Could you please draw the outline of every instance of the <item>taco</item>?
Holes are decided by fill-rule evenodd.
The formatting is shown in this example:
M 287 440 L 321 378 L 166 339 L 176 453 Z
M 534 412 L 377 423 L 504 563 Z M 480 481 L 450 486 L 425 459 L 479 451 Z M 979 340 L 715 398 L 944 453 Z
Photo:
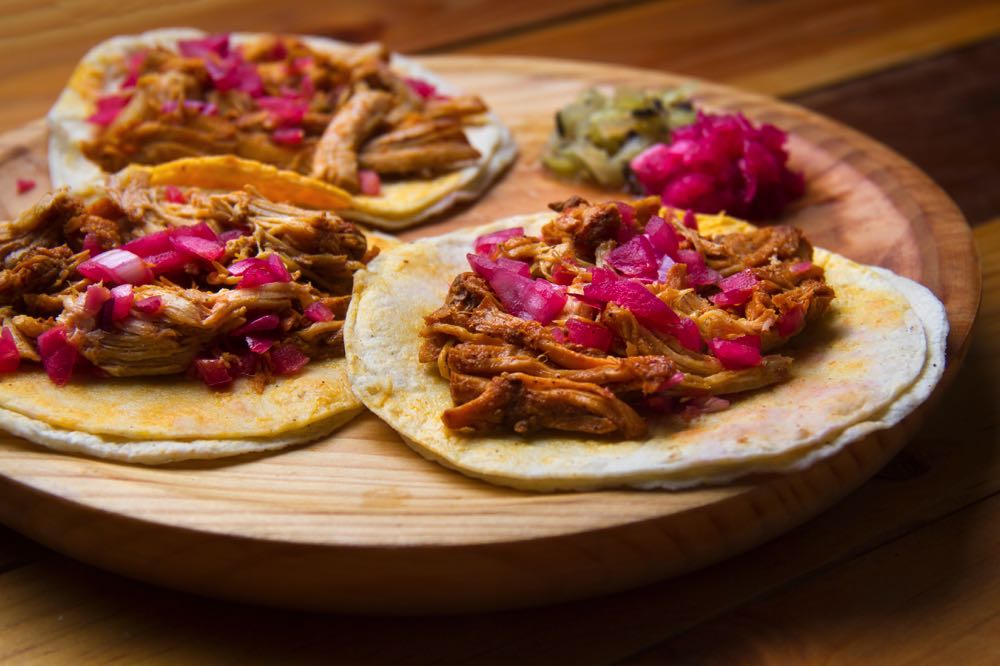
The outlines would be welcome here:
M 552 490 L 610 487 L 675 488 L 726 481 L 752 473 L 799 469 L 870 432 L 892 426 L 924 400 L 941 376 L 947 323 L 942 305 L 922 286 L 884 270 L 860 265 L 810 245 L 798 229 L 782 226 L 760 228 L 723 216 L 696 216 L 660 208 L 655 198 L 637 202 L 591 205 L 577 198 L 559 205 L 557 214 L 527 215 L 419 241 L 387 251 L 358 275 L 344 333 L 352 387 L 360 399 L 423 455 L 475 477 L 521 489 Z
M 380 44 L 350 45 L 323 38 L 255 34 L 209 35 L 193 29 L 161 29 L 133 36 L 116 37 L 99 44 L 84 56 L 48 117 L 50 131 L 49 160 L 52 184 L 79 190 L 99 186 L 105 176 L 133 163 L 149 165 L 201 158 L 200 170 L 222 172 L 233 164 L 234 155 L 253 179 L 283 182 L 284 202 L 318 199 L 345 217 L 392 229 L 406 227 L 484 192 L 517 154 L 510 133 L 478 97 L 463 94 L 410 60 L 387 52 Z
M 252 189 L 221 192 L 171 185 L 150 186 L 147 170 L 124 171 L 87 198 L 59 189 L 10 222 L 0 224 L 0 428 L 53 448 L 130 462 L 161 463 L 190 458 L 209 458 L 274 449 L 317 438 L 347 421 L 362 409 L 348 385 L 341 333 L 355 272 L 378 253 L 378 246 L 352 223 L 330 214 L 270 201 Z

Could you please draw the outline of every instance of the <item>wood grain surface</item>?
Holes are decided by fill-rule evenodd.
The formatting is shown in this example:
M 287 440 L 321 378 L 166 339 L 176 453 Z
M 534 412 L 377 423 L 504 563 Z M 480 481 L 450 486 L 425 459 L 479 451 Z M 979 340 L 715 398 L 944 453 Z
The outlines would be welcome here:
M 199 592 L 301 607 L 407 611 L 502 607 L 568 599 L 632 586 L 712 562 L 774 536 L 818 512 L 865 480 L 898 450 L 919 419 L 859 443 L 807 472 L 682 493 L 611 492 L 537 495 L 490 487 L 427 463 L 405 448 L 389 429 L 368 414 L 321 443 L 273 456 L 158 468 L 130 467 L 53 454 L 9 438 L 0 447 L 0 518 L 20 531 L 80 558 L 129 575 Z M 776 101 L 702 83 L 697 94 L 709 107 L 741 109 L 754 118 L 773 122 L 790 131 L 793 162 L 806 172 L 810 195 L 788 216 L 818 243 L 862 261 L 881 264 L 926 283 L 944 300 L 953 326 L 948 347 L 954 374 L 978 304 L 978 271 L 969 231 L 956 207 L 923 174 L 877 143 L 832 122 Z M 638 70 L 546 60 L 434 57 L 427 64 L 464 87 L 480 91 L 515 132 L 523 153 L 515 168 L 484 200 L 454 217 L 407 233 L 407 238 L 539 208 L 580 188 L 547 177 L 536 162 L 553 111 L 586 86 L 610 82 L 653 86 L 678 82 L 671 76 Z M 0 193 L 9 192 L 11 179 L 43 162 L 41 129 L 36 125 L 8 138 L 0 149 Z M 28 201 L 24 198 L 0 197 L 9 212 Z
M 975 225 L 994 217 L 1000 209 L 1000 131 L 996 131 L 996 120 L 1000 115 L 1000 39 L 989 40 L 909 63 L 814 92 L 792 96 L 791 101 L 833 118 L 880 140 L 912 161 L 930 176 L 956 201 L 971 224 Z
M 683 0 L 671 2 L 646 2 L 608 14 L 595 14 L 560 23 L 548 29 L 525 31 L 477 41 L 463 48 L 445 47 L 454 52 L 500 55 L 515 54 L 604 61 L 665 70 L 700 77 L 771 95 L 784 95 L 801 92 L 989 36 L 1000 30 L 1000 5 L 989 0 L 960 0 L 944 3 L 933 0 L 878 0 L 869 2 L 848 0 L 774 0 L 767 2 L 747 2 L 740 0 Z

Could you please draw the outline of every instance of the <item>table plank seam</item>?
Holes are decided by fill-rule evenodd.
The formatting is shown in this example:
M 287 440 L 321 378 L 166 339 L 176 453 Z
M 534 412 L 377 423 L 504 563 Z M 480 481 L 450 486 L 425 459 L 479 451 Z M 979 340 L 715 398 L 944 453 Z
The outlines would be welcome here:
M 803 103 L 800 99 L 820 92 L 832 94 L 841 89 L 858 84 L 862 84 L 881 76 L 886 76 L 913 67 L 919 67 L 951 54 L 956 54 L 977 49 L 995 42 L 1000 41 L 1000 36 L 995 34 L 924 52 L 916 53 L 904 60 L 888 63 L 884 66 L 868 70 L 861 74 L 846 77 L 842 79 L 820 83 L 814 86 L 806 86 L 789 93 L 781 94 L 776 97 L 780 99 L 810 108 L 807 104 Z
M 690 624 L 683 626 L 655 641 L 620 657 L 618 663 L 637 657 L 693 630 L 697 627 L 714 622 L 726 616 L 776 597 L 794 588 L 819 578 L 839 568 L 857 561 L 880 549 L 897 542 L 916 532 L 950 519 L 981 504 L 1000 497 L 1000 491 L 994 491 L 963 504 L 929 520 L 918 520 L 886 535 L 869 545 L 860 547 L 840 558 L 819 565 L 764 591 L 725 607 Z
M 503 29 L 496 32 L 467 37 L 412 51 L 415 54 L 445 54 L 459 49 L 472 47 L 511 37 L 544 30 L 551 27 L 561 26 L 615 13 L 622 8 L 653 4 L 663 0 L 613 0 L 602 5 L 584 9 L 578 9 L 574 11 Z

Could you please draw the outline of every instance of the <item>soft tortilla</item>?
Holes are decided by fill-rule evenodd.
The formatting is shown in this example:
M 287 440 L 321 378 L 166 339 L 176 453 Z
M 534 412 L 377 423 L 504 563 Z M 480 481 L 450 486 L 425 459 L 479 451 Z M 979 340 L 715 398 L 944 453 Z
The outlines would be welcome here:
M 309 364 L 299 375 L 277 379 L 258 394 L 246 381 L 236 382 L 230 390 L 216 392 L 195 380 L 177 377 L 78 379 L 63 387 L 55 386 L 40 370 L 24 370 L 3 377 L 0 381 L 0 428 L 53 449 L 133 463 L 158 464 L 193 458 L 214 458 L 272 450 L 315 439 L 329 433 L 358 414 L 363 408 L 350 391 L 344 358 Z
M 133 463 L 160 464 L 195 458 L 214 458 L 274 450 L 323 437 L 358 414 L 363 407 L 350 390 L 346 357 L 311 363 L 294 376 L 276 378 L 259 393 L 246 381 L 237 381 L 229 390 L 213 391 L 196 379 L 174 376 L 90 379 L 79 376 L 63 388 L 54 385 L 41 370 L 22 367 L 18 372 L 0 376 L 0 429 L 56 450 Z M 378 232 L 366 232 L 369 244 L 383 250 L 399 245 L 399 241 Z M 196 172 L 190 186 L 202 181 Z
M 891 427 L 925 399 L 941 376 L 947 320 L 942 306 L 927 290 L 914 282 L 818 249 L 815 256 L 837 294 L 826 320 L 787 347 L 796 358 L 790 380 L 734 400 L 731 409 L 701 416 L 688 425 L 670 419 L 656 424 L 647 440 L 615 441 L 549 433 L 529 438 L 510 435 L 467 436 L 446 429 L 440 414 L 452 404 L 448 384 L 432 365 L 417 360 L 423 316 L 440 306 L 453 276 L 468 269 L 465 257 L 477 235 L 519 225 L 534 234 L 552 215 L 546 214 L 514 218 L 413 243 L 385 253 L 356 276 L 354 296 L 344 330 L 352 387 L 364 404 L 400 433 L 404 440 L 421 454 L 470 475 L 503 485 L 532 490 L 589 489 L 614 486 L 678 488 L 730 480 L 747 474 L 799 468 L 834 453 L 868 432 Z M 703 234 L 742 229 L 750 225 L 723 217 L 698 216 Z
M 98 44 L 83 57 L 47 118 L 50 132 L 48 153 L 51 179 L 54 187 L 66 186 L 84 192 L 102 183 L 107 174 L 82 154 L 81 146 L 96 135 L 97 128 L 86 120 L 94 111 L 95 100 L 106 92 L 114 90 L 118 82 L 106 81 L 103 74 L 109 63 L 138 48 L 157 46 L 174 47 L 179 40 L 203 37 L 208 33 L 188 28 L 166 28 L 131 36 L 115 37 Z M 387 229 L 401 229 L 438 214 L 460 202 L 478 198 L 516 157 L 516 145 L 509 131 L 494 114 L 485 114 L 482 124 L 466 129 L 468 140 L 482 154 L 477 163 L 429 180 L 415 180 L 385 183 L 378 197 L 347 195 L 348 202 L 335 207 L 342 216 Z M 393 68 L 407 76 L 427 80 L 444 94 L 458 94 L 454 87 L 411 60 L 394 54 L 391 63 Z M 329 185 L 290 171 L 274 170 L 283 178 L 288 179 L 288 188 L 305 190 L 300 196 L 306 198 L 318 196 L 311 190 Z M 313 49 L 333 53 L 364 48 L 321 37 L 304 37 L 304 41 Z M 261 33 L 234 33 L 231 39 L 236 45 L 262 37 Z

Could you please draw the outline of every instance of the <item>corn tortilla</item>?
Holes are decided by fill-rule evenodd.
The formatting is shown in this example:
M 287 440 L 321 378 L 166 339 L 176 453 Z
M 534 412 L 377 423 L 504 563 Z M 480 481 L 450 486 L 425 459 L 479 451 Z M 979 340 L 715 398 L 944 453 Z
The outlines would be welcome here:
M 284 180 L 283 192 L 290 193 L 284 201 L 306 205 L 310 199 L 319 198 L 323 208 L 331 208 L 329 198 L 347 197 L 333 208 L 344 217 L 387 229 L 402 229 L 438 214 L 462 201 L 478 198 L 516 157 L 516 146 L 510 132 L 493 113 L 487 113 L 480 124 L 466 128 L 467 139 L 482 155 L 476 163 L 430 179 L 414 179 L 385 183 L 379 196 L 350 195 L 326 183 L 290 171 L 274 169 L 266 178 Z M 165 28 L 134 35 L 114 37 L 95 46 L 83 57 L 47 118 L 50 133 L 48 150 L 50 175 L 54 187 L 66 186 L 84 192 L 99 186 L 108 174 L 83 154 L 82 145 L 93 139 L 99 128 L 85 120 L 94 112 L 97 98 L 113 90 L 114 86 L 105 80 L 104 73 L 110 63 L 139 48 L 156 46 L 173 47 L 181 40 L 203 38 L 207 33 L 189 28 Z M 404 75 L 428 81 L 444 94 L 458 94 L 455 88 L 412 60 L 393 54 L 390 66 Z M 367 48 L 320 37 L 302 37 L 303 41 L 314 50 L 335 53 L 350 49 Z M 262 38 L 262 33 L 232 33 L 234 45 Z M 247 181 L 225 188 L 234 189 L 257 180 L 248 176 Z
M 480 234 L 516 226 L 536 235 L 551 214 L 518 217 L 417 242 L 388 251 L 355 276 L 354 294 L 344 331 L 352 387 L 359 398 L 422 455 L 474 477 L 526 490 L 580 490 L 619 486 L 672 489 L 731 480 L 749 474 L 797 469 L 830 455 L 868 432 L 893 426 L 927 397 L 943 373 L 947 321 L 942 304 L 921 285 L 878 268 L 864 266 L 817 248 L 814 261 L 825 268 L 827 280 L 837 294 L 825 319 L 781 350 L 796 358 L 789 381 L 734 398 L 730 409 L 700 416 L 687 425 L 673 418 L 656 422 L 644 440 L 616 441 L 548 432 L 525 438 L 514 434 L 465 435 L 446 429 L 440 414 L 452 404 L 449 387 L 433 365 L 417 361 L 423 317 L 440 306 L 454 276 L 468 269 L 465 257 Z M 703 235 L 750 228 L 748 224 L 720 216 L 698 216 Z

